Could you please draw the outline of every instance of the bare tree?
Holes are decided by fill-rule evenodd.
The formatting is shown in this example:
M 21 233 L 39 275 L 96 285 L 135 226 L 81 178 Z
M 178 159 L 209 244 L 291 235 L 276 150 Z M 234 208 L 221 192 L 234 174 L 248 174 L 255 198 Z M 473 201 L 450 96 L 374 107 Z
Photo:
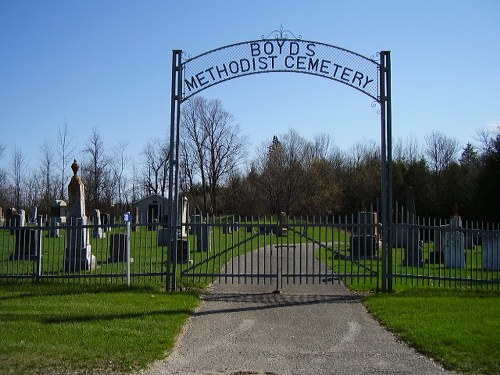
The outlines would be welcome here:
M 436 203 L 435 208 L 439 210 L 441 202 L 440 196 L 441 190 L 441 178 L 444 171 L 453 163 L 457 161 L 457 156 L 459 149 L 459 145 L 457 140 L 446 136 L 442 133 L 438 131 L 434 131 L 429 135 L 425 137 L 426 147 L 425 151 L 429 161 L 430 166 L 433 172 L 434 178 L 434 187 Z M 436 214 L 439 211 L 435 211 Z
M 129 141 L 120 140 L 117 144 L 113 153 L 114 157 L 113 156 L 111 166 L 112 170 L 114 183 L 113 184 L 117 189 L 117 203 L 121 205 L 125 204 L 125 195 L 127 183 L 126 170 L 130 162 L 131 158 L 127 155 L 126 151 L 129 144 Z
M 412 136 L 408 136 L 404 142 L 401 139 L 397 139 L 394 143 L 393 148 L 393 157 L 394 161 L 403 163 L 405 165 L 410 165 L 416 163 L 421 157 L 420 151 L 420 147 L 417 139 Z
M 426 153 L 431 167 L 436 174 L 442 171 L 457 159 L 457 155 L 459 150 L 459 145 L 457 140 L 453 138 L 445 136 L 444 134 L 438 131 L 434 131 L 429 135 L 425 137 L 426 147 Z
M 185 192 L 190 192 L 194 189 L 195 172 L 195 163 L 193 162 L 191 153 L 189 151 L 188 144 L 184 139 L 180 145 L 180 159 L 179 163 L 180 173 L 180 189 Z
M 203 193 L 204 211 L 212 213 L 217 212 L 217 191 L 223 179 L 229 177 L 236 167 L 243 161 L 246 151 L 247 139 L 241 135 L 239 126 L 235 124 L 232 115 L 223 108 L 220 100 L 208 100 L 202 97 L 196 97 L 188 104 L 187 109 L 183 114 L 182 123 L 182 139 L 186 144 L 185 148 L 196 165 L 196 172 L 200 175 Z
M 51 202 L 55 197 L 54 193 L 55 193 L 53 186 L 54 153 L 52 144 L 49 141 L 45 140 L 40 147 L 41 161 L 41 173 L 43 184 L 43 189 L 42 198 L 40 202 L 43 207 L 41 212 L 49 213 Z
M 0 207 L 4 207 L 7 202 L 7 174 L 5 169 L 0 166 Z M 6 148 L 6 146 L 0 144 L 0 159 L 1 159 Z
M 34 170 L 24 176 L 23 183 L 24 187 L 22 190 L 23 197 L 22 200 L 27 208 L 28 207 L 39 206 L 43 200 L 44 180 L 43 172 L 38 170 Z
M 69 134 L 68 123 L 65 121 L 62 126 L 58 128 L 57 137 L 57 147 L 56 147 L 58 159 L 58 165 L 60 173 L 59 180 L 59 199 L 66 200 L 66 190 L 69 167 L 71 163 L 71 155 L 75 152 L 75 147 Z
M 333 141 L 330 135 L 325 133 L 321 133 L 315 136 L 313 142 L 307 142 L 304 147 L 304 161 L 306 166 L 316 161 L 321 159 L 325 160 L 329 159 L 334 152 Z
M 168 176 L 169 145 L 166 141 L 162 141 L 158 139 L 154 139 L 148 141 L 142 153 L 144 160 L 143 164 L 146 170 L 144 174 L 144 180 L 143 184 L 148 195 L 153 193 L 165 196 L 167 186 Z
M 109 159 L 105 154 L 104 144 L 99 131 L 95 128 L 93 128 L 83 151 L 87 155 L 87 159 L 83 162 L 82 171 L 87 189 L 88 209 L 99 208 L 111 205 L 111 199 L 110 195 L 112 190 L 109 185 L 110 184 L 109 167 Z
M 20 209 L 24 203 L 22 199 L 22 192 L 25 173 L 26 161 L 25 156 L 20 148 L 16 146 L 13 152 L 11 160 L 12 164 L 11 168 L 11 174 L 12 182 L 14 197 L 14 204 L 16 208 Z
M 184 160 L 180 163 L 191 177 L 191 189 L 193 186 L 194 175 L 198 175 L 201 181 L 203 205 L 203 211 L 208 213 L 207 184 L 206 170 L 205 166 L 207 157 L 206 155 L 207 147 L 206 148 L 207 138 L 202 123 L 204 115 L 204 107 L 208 101 L 202 97 L 197 97 L 187 102 L 187 104 L 182 114 L 182 130 L 181 134 L 182 142 L 182 149 Z

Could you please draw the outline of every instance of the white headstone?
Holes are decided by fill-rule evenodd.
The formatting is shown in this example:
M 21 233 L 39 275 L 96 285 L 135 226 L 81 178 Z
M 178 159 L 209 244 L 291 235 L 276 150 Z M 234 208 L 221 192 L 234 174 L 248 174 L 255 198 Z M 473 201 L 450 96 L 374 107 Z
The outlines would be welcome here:
M 454 229 L 445 231 L 444 240 L 444 263 L 445 267 L 452 268 L 465 268 L 466 264 L 465 255 L 465 234 L 458 230 L 452 230 Z M 460 216 L 456 215 L 451 219 L 450 226 L 452 228 L 460 228 L 462 223 Z
M 500 270 L 500 235 L 497 233 L 483 233 L 482 238 L 482 250 L 483 268 L 489 270 Z
M 105 232 L 104 234 L 103 228 L 101 224 L 101 217 L 100 210 L 98 209 L 94 209 L 93 220 L 94 229 L 93 232 L 93 238 L 97 238 L 101 239 L 106 237 Z
M 182 198 L 181 219 L 181 238 L 183 239 L 187 239 L 188 237 L 188 224 L 187 226 L 188 220 L 188 200 L 187 196 Z

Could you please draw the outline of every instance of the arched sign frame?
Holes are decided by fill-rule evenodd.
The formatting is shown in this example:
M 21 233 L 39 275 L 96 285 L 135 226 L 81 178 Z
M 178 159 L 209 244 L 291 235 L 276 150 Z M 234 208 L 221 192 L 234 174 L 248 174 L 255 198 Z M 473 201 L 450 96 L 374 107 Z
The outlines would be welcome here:
M 202 91 L 220 83 L 233 79 L 254 74 L 285 72 L 308 74 L 330 79 L 354 88 L 373 99 L 373 106 L 380 105 L 381 146 L 381 200 L 382 264 L 382 290 L 392 291 L 391 269 L 392 249 L 392 142 L 391 73 L 390 51 L 382 51 L 377 54 L 379 59 L 369 58 L 343 48 L 319 42 L 307 41 L 296 37 L 290 38 L 281 28 L 273 37 L 227 45 L 184 60 L 182 50 L 173 50 L 172 61 L 171 108 L 170 121 L 169 198 L 168 226 L 171 234 L 167 267 L 166 290 L 177 290 L 176 280 L 177 248 L 176 234 L 180 228 L 178 211 L 179 205 L 179 157 L 181 106 L 183 102 Z M 172 264 L 174 269 L 170 272 Z

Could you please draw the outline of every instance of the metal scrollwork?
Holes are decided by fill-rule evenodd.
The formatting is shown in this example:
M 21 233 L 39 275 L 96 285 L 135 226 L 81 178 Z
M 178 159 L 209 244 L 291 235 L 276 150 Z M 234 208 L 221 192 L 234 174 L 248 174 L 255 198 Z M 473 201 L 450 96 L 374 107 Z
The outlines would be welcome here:
M 269 33 L 267 37 L 265 35 L 261 35 L 261 39 L 263 40 L 276 39 L 287 40 L 285 39 L 297 39 L 299 40 L 303 38 L 300 34 L 297 38 L 294 33 L 289 30 L 285 30 L 281 24 L 280 28 Z M 289 37 L 291 34 L 292 38 Z
M 377 101 L 373 101 L 371 104 L 371 107 L 374 108 L 378 107 L 381 104 Z M 380 107 L 377 111 L 377 115 L 378 113 L 380 116 L 381 112 Z

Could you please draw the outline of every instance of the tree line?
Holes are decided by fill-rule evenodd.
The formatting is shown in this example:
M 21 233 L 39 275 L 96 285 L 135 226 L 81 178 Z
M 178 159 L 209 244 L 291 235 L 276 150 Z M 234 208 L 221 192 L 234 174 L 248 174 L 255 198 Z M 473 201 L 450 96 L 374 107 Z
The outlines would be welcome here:
M 249 157 L 248 139 L 219 100 L 197 97 L 185 103 L 182 114 L 179 148 L 179 180 L 182 193 L 198 211 L 211 214 L 269 215 L 284 211 L 292 215 L 326 215 L 349 214 L 376 206 L 380 196 L 380 146 L 372 141 L 358 142 L 346 150 L 339 150 L 329 134 L 318 134 L 308 140 L 295 130 L 273 135 L 256 149 L 253 157 Z M 48 214 L 55 199 L 67 200 L 67 185 L 71 176 L 70 166 L 75 152 L 84 156 L 80 162 L 82 178 L 86 186 L 86 209 L 98 208 L 104 211 L 130 209 L 135 201 L 150 194 L 167 195 L 170 152 L 167 136 L 147 140 L 140 155 L 126 155 L 127 140 L 113 140 L 115 145 L 109 145 L 96 127 L 91 130 L 80 150 L 70 135 L 69 125 L 65 122 L 57 131 L 53 140 L 46 140 L 40 145 L 37 165 L 29 165 L 21 149 L 16 147 L 7 155 L 5 145 L 0 144 L 0 158 L 5 158 L 7 167 L 0 168 L 0 207 L 28 208 L 37 205 L 40 214 Z M 405 207 L 414 206 L 418 216 L 446 218 L 456 212 L 469 220 L 500 221 L 500 134 L 483 130 L 478 132 L 475 140 L 462 145 L 451 136 L 435 131 L 425 137 L 422 143 L 413 138 L 393 141 L 393 199 Z

